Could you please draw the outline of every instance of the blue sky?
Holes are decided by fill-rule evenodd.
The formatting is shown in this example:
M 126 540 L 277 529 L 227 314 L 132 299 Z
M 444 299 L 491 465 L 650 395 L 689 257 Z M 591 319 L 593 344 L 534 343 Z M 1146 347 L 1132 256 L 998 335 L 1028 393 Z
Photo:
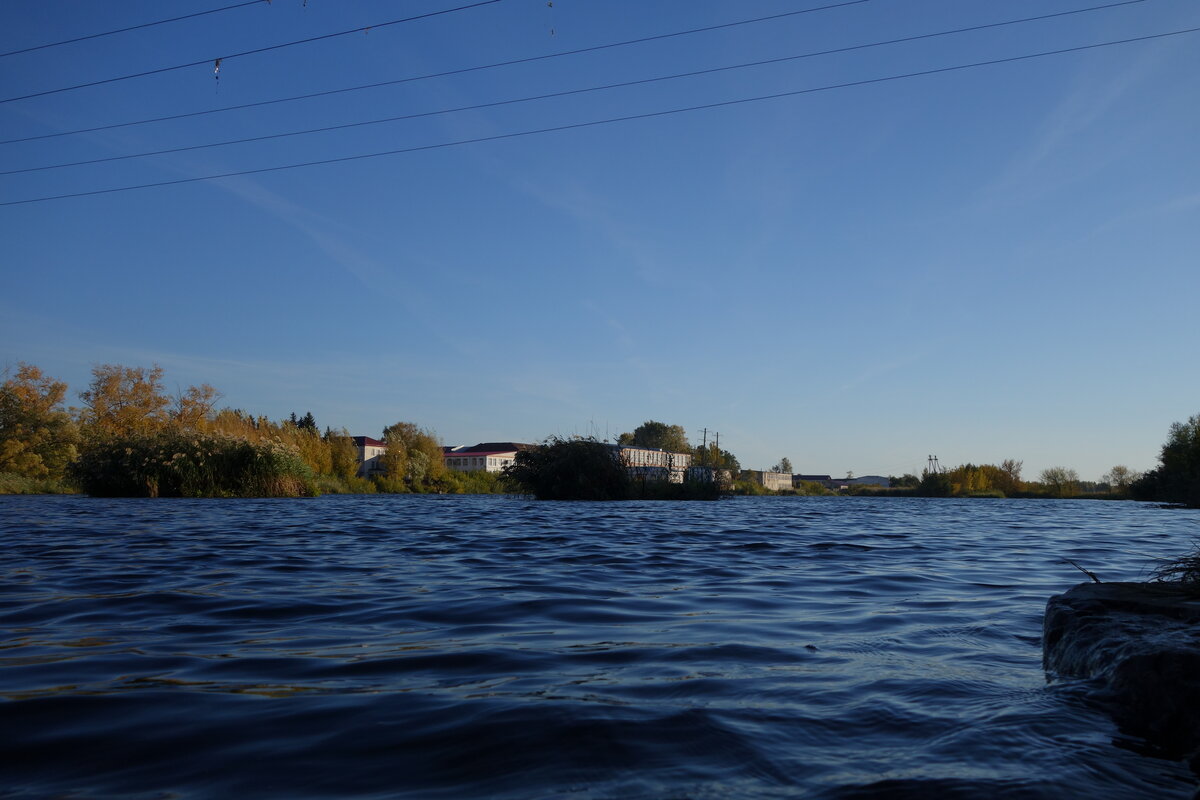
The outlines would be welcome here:
M 1170 423 L 1200 412 L 1200 257 L 1200 32 L 1065 54 L 633 120 L 216 180 L 0 206 L 0 359 L 32 362 L 81 391 L 94 364 L 163 365 L 171 386 L 211 382 L 229 405 L 276 418 L 312 410 L 319 423 L 374 436 L 397 419 L 432 427 L 447 444 L 631 430 L 647 418 L 683 425 L 696 441 L 707 427 L 749 467 L 766 468 L 787 455 L 799 472 L 918 473 L 930 453 L 947 465 L 1023 459 L 1026 478 L 1060 464 L 1094 480 L 1115 464 L 1151 468 Z M 1200 6 L 1191 0 L 1147 0 L 1069 16 L 646 84 L 295 137 L 2 176 L 1 203 L 458 142 L 805 90 L 1200 27 Z M 0 139 L 32 137 L 450 71 L 836 4 L 791 0 L 501 0 L 480 7 L 223 61 L 218 82 L 210 64 L 0 104 Z M 287 103 L 0 145 L 0 172 L 462 107 L 765 60 L 1091 7 L 1087 0 L 867 0 L 701 33 Z M 149 28 L 0 58 L 0 100 L 469 5 L 467 0 L 275 0 Z M 0 5 L 0 52 L 232 5 L 232 0 L 11 1 Z

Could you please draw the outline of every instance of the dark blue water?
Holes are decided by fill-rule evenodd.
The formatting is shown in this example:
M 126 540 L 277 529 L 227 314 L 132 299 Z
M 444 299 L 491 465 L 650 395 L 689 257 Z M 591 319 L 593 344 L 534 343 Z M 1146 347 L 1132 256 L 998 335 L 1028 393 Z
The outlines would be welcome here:
M 283 500 L 99 500 L 74 497 L 0 498 L 0 796 L 93 798 L 300 797 L 704 798 L 877 797 L 1190 797 L 1194 783 L 1184 765 L 1139 754 L 1090 699 L 1087 683 L 1045 680 L 1039 640 L 1045 600 L 1084 578 L 1061 560 L 1069 557 L 1108 580 L 1139 580 L 1158 556 L 1183 553 L 1200 531 L 1200 513 L 1128 503 L 761 497 L 709 503 L 554 504 L 502 498 L 384 496 Z

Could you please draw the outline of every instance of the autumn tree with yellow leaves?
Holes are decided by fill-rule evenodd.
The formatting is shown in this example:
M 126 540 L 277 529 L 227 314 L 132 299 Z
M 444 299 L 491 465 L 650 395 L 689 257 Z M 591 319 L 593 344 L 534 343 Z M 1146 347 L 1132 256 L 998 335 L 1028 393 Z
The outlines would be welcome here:
M 11 473 L 28 478 L 57 480 L 62 478 L 68 465 L 76 458 L 79 439 L 78 429 L 63 405 L 68 385 L 45 375 L 37 366 L 18 361 L 16 371 L 6 369 L 3 374 L 5 379 L 0 386 L 0 473 Z

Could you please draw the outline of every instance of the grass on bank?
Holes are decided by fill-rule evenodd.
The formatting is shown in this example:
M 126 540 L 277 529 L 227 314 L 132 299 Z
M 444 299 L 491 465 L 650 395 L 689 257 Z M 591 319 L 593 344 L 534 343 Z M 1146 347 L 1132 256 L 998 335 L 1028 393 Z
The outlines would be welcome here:
M 1155 582 L 1176 584 L 1181 590 L 1190 595 L 1200 596 L 1200 542 L 1194 542 L 1192 552 L 1165 562 L 1156 567 L 1151 576 L 1151 580 Z
M 10 472 L 0 472 L 0 495 L 7 494 L 69 494 L 78 493 L 78 490 L 66 482 L 61 480 L 48 478 L 34 478 Z

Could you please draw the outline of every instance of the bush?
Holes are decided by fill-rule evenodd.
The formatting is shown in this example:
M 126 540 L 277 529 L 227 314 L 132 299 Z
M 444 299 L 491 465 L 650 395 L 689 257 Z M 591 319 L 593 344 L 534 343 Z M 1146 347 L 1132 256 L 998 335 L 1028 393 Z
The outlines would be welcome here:
M 716 499 L 720 494 L 718 484 L 712 481 L 673 483 L 667 480 L 631 476 L 630 470 L 621 462 L 617 448 L 591 438 L 564 439 L 552 437 L 537 447 L 519 451 L 513 463 L 504 469 L 503 473 L 515 491 L 532 495 L 542 500 L 625 500 L 629 499 L 668 500 Z
M 444 480 L 448 492 L 458 494 L 504 494 L 513 491 L 512 483 L 501 473 L 478 470 L 468 472 L 450 471 Z
M 76 490 L 62 481 L 48 478 L 35 478 L 11 472 L 0 472 L 0 494 L 65 494 L 74 493 Z
M 954 493 L 954 487 L 950 477 L 946 472 L 925 470 L 916 491 L 917 496 L 932 497 L 951 497 Z
M 751 496 L 764 496 L 776 493 L 761 484 L 747 480 L 737 480 L 733 482 L 732 493 L 736 495 Z
M 91 443 L 71 469 L 72 476 L 84 492 L 96 496 L 125 497 L 286 497 L 311 496 L 318 493 L 311 469 L 304 463 L 296 449 L 277 441 L 253 442 L 233 437 L 168 430 L 159 433 L 113 437 Z
M 520 491 L 545 500 L 615 500 L 629 497 L 632 484 L 628 471 L 620 462 L 614 448 L 593 438 L 566 439 L 551 437 L 538 447 L 518 451 L 513 464 L 505 467 L 504 473 Z
M 315 483 L 320 494 L 370 494 L 376 492 L 376 485 L 369 479 L 353 476 L 342 477 L 327 475 L 323 475 L 316 478 Z
M 393 477 L 386 475 L 375 475 L 370 480 L 377 492 L 389 494 L 405 494 L 410 493 L 409 485 L 405 479 L 401 477 Z

